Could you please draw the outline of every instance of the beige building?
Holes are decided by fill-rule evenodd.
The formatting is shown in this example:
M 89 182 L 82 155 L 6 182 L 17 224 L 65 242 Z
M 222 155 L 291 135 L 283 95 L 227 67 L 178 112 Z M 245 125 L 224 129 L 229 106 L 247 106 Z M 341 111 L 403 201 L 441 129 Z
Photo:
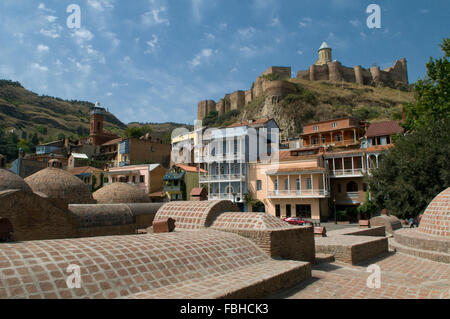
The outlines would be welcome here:
M 255 163 L 249 164 L 248 172 L 249 176 L 249 192 L 252 196 L 252 198 L 257 199 L 264 203 L 266 211 L 270 214 L 279 217 L 288 217 L 295 216 L 307 218 L 319 221 L 322 218 L 328 217 L 328 206 L 330 194 L 330 181 L 328 172 L 324 167 L 323 157 L 319 148 L 311 149 L 281 151 L 279 164 L 269 164 Z

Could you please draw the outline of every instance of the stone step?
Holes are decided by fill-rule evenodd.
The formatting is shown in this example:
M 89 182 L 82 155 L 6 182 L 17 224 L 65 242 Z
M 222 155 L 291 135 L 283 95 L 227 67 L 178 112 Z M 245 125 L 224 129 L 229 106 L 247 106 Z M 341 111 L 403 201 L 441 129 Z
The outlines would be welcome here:
M 389 239 L 389 248 L 394 250 L 397 252 L 406 254 L 434 261 L 439 262 L 450 264 L 450 254 L 442 252 L 432 251 L 415 248 L 403 245 L 397 242 L 393 239 Z
M 317 253 L 315 256 L 315 259 L 314 264 L 317 265 L 325 263 L 331 263 L 335 261 L 334 255 L 332 254 Z

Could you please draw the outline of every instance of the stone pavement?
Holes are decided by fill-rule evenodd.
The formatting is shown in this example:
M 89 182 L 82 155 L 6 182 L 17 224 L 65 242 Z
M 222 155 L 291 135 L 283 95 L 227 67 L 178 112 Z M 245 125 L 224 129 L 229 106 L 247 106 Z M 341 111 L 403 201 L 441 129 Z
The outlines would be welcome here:
M 270 296 L 270 298 L 309 299 L 391 299 L 450 299 L 450 265 L 399 253 L 391 252 L 382 256 L 355 266 L 337 263 L 327 263 L 313 266 L 312 278 L 292 288 Z M 372 264 L 377 264 L 381 269 L 381 289 L 372 289 L 367 287 L 367 278 L 372 274 L 367 271 L 367 267 Z

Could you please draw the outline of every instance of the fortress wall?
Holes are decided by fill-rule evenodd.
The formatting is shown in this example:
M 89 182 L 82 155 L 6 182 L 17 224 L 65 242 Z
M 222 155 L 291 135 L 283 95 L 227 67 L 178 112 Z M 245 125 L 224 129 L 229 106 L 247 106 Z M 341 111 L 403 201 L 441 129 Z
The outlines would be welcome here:
M 224 110 L 225 108 L 225 113 L 230 111 L 231 109 L 231 96 L 230 94 L 226 94 L 224 98 L 224 103 L 225 105 Z
M 265 84 L 265 95 L 268 96 L 281 96 L 283 97 L 289 94 L 293 94 L 297 92 L 297 88 L 296 85 L 290 82 L 284 81 L 267 81 Z
M 216 105 L 215 101 L 211 100 L 209 100 L 207 101 L 207 105 L 208 113 L 210 113 L 212 111 L 216 111 Z
M 237 110 L 243 108 L 245 105 L 245 92 L 243 91 L 237 91 L 233 93 L 232 93 L 230 98 L 231 102 L 230 110 Z
M 247 105 L 251 102 L 253 101 L 253 93 L 251 89 L 246 91 L 245 92 L 245 105 Z
M 335 82 L 339 82 L 343 80 L 343 76 L 341 72 L 342 70 L 342 65 L 338 62 L 328 62 L 328 68 L 329 76 L 329 80 Z
M 268 68 L 262 75 L 268 75 L 270 74 L 277 75 L 281 78 L 279 79 L 290 79 L 292 75 L 291 67 L 282 67 L 272 66 Z
M 254 82 L 253 93 L 253 97 L 256 98 L 263 96 L 263 82 L 264 82 L 262 78 L 261 77 L 257 77 L 255 83 Z
M 295 78 L 305 80 L 309 80 L 310 73 L 309 70 L 301 70 L 297 73 L 297 77 Z
M 206 101 L 202 101 L 198 102 L 198 110 L 197 119 L 202 121 L 207 114 L 207 106 Z
M 224 99 L 222 99 L 218 101 L 216 105 L 216 108 L 219 114 L 219 116 L 222 116 L 225 112 L 225 103 Z
M 355 83 L 356 81 L 355 69 L 353 68 L 343 66 L 342 65 L 340 69 L 342 77 L 344 81 L 349 82 Z
M 330 79 L 329 70 L 328 65 L 316 66 L 318 65 L 314 66 L 314 74 L 315 72 L 314 79 L 316 81 L 329 81 Z

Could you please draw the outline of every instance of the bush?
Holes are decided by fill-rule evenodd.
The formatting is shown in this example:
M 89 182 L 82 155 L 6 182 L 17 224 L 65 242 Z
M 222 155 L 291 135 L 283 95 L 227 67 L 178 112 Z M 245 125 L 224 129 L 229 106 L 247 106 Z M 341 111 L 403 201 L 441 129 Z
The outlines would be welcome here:
M 301 94 L 301 99 L 305 102 L 311 104 L 316 104 L 317 102 L 317 98 L 314 92 L 308 90 L 304 90 Z
M 290 94 L 286 96 L 283 100 L 284 104 L 289 104 L 294 103 L 299 100 L 300 100 L 301 96 L 298 94 Z

